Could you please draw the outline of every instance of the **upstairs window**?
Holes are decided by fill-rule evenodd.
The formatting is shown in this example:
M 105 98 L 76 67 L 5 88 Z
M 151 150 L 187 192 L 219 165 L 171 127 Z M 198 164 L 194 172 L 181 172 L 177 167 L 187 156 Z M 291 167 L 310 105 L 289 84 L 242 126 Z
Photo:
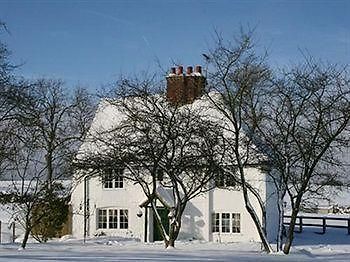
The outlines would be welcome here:
M 117 188 L 123 188 L 123 177 L 120 175 L 119 175 L 115 177 L 114 180 L 114 187 Z
M 238 187 L 238 184 L 233 176 L 222 174 L 224 173 L 220 173 L 216 175 L 214 179 L 215 185 L 215 187 L 221 188 L 230 187 Z
M 122 173 L 123 175 L 123 171 L 122 169 L 118 169 L 116 170 L 112 170 L 108 172 L 108 173 L 104 175 L 102 183 L 103 184 L 103 188 L 109 189 L 114 188 L 123 188 L 124 184 L 123 179 Z

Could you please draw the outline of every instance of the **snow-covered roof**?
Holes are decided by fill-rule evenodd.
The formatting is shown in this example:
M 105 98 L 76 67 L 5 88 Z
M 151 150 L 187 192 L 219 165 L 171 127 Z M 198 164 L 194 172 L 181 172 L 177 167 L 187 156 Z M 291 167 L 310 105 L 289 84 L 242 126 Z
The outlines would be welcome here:
M 107 131 L 116 127 L 125 119 L 125 115 L 122 110 L 121 106 L 118 106 L 120 99 L 113 100 L 109 99 L 102 99 L 99 105 L 89 131 L 90 137 L 89 141 L 89 136 L 80 148 L 77 158 L 83 157 L 84 152 L 99 151 L 105 147 L 101 143 L 100 147 L 90 141 L 92 137 L 100 132 Z M 193 103 L 184 105 L 182 107 L 189 107 L 194 110 L 201 113 L 206 119 L 216 122 L 225 127 L 224 130 L 224 135 L 228 137 L 233 135 L 227 130 L 230 130 L 230 124 L 222 112 L 221 112 L 213 106 L 211 100 L 221 103 L 221 95 L 217 92 L 211 92 L 207 95 L 204 95 L 196 99 Z M 261 153 L 255 155 L 250 161 L 251 164 L 258 164 L 262 161 L 267 160 L 267 157 Z M 252 145 L 257 153 L 259 151 L 255 145 Z M 157 94 L 154 96 L 159 96 L 159 99 L 166 99 Z M 127 103 L 127 99 L 122 102 Z M 133 97 L 129 99 L 138 99 Z

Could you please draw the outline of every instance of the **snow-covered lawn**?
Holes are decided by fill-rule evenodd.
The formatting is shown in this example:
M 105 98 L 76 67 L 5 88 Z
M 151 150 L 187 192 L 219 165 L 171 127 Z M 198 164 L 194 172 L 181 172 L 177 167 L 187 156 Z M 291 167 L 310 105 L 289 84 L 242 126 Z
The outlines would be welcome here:
M 260 245 L 256 243 L 233 243 L 227 244 L 200 242 L 201 241 L 177 241 L 175 249 L 164 249 L 162 242 L 154 243 L 143 243 L 137 242 L 131 239 L 122 239 L 106 237 L 90 238 L 84 245 L 81 239 L 76 239 L 66 238 L 59 240 L 51 241 L 45 244 L 33 243 L 29 243 L 26 250 L 18 250 L 19 244 L 4 244 L 0 245 L 0 261 L 350 261 L 350 237 L 345 230 L 333 229 L 328 230 L 324 236 L 316 233 L 319 229 L 311 230 L 309 229 L 300 234 L 296 234 L 296 242 L 291 254 L 287 256 L 279 254 L 267 255 L 260 251 Z

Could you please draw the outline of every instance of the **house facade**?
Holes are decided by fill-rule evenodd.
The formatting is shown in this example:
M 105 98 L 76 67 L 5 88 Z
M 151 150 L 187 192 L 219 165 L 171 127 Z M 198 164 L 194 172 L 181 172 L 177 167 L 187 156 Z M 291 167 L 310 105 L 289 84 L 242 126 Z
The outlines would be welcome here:
M 138 239 L 147 242 L 162 240 L 154 219 L 154 215 L 140 186 L 123 178 L 123 170 L 120 170 L 118 175 L 109 176 L 107 173 L 102 181 L 100 177 L 78 174 L 79 179 L 75 180 L 71 201 L 73 213 L 73 235 L 77 237 L 87 237 L 99 235 L 107 235 Z M 183 215 L 181 230 L 178 239 L 197 239 L 218 242 L 236 242 L 261 241 L 253 221 L 245 208 L 242 192 L 239 187 L 226 181 L 221 181 L 215 188 L 192 199 L 188 204 Z M 181 103 L 185 104 L 192 103 L 201 96 L 204 90 L 205 79 L 201 72 L 201 67 L 197 66 L 194 73 L 192 67 L 188 67 L 184 74 L 182 67 L 172 70 L 167 79 L 167 98 L 170 103 Z M 247 179 L 252 186 L 257 189 L 266 206 L 266 228 L 269 240 L 273 240 L 276 235 L 278 223 L 277 202 L 274 186 L 270 183 L 267 169 L 261 165 L 256 164 L 246 167 Z M 101 103 L 90 129 L 100 128 L 106 128 L 113 123 L 118 123 L 122 117 L 118 110 L 102 102 Z M 167 227 L 169 223 L 169 215 L 159 200 L 156 204 L 164 226 Z M 167 199 L 171 202 L 171 193 L 159 184 L 156 192 L 163 199 Z M 257 200 L 252 196 L 252 203 L 258 212 L 259 218 L 263 218 Z

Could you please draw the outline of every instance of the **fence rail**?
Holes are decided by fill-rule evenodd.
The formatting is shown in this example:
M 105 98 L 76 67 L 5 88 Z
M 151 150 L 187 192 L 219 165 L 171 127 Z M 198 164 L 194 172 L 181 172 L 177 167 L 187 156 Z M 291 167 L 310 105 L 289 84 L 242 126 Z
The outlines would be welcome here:
M 296 225 L 299 229 L 300 230 L 294 231 L 300 233 L 303 231 L 303 227 L 321 227 L 323 231 L 319 233 L 323 235 L 326 231 L 326 228 L 343 228 L 347 229 L 347 233 L 350 234 L 350 217 L 348 218 L 337 217 L 317 216 L 297 216 Z M 289 226 L 291 217 L 292 216 L 286 215 L 284 217 L 284 225 Z M 312 222 L 317 221 L 314 223 Z M 329 223 L 326 222 L 329 221 Z

